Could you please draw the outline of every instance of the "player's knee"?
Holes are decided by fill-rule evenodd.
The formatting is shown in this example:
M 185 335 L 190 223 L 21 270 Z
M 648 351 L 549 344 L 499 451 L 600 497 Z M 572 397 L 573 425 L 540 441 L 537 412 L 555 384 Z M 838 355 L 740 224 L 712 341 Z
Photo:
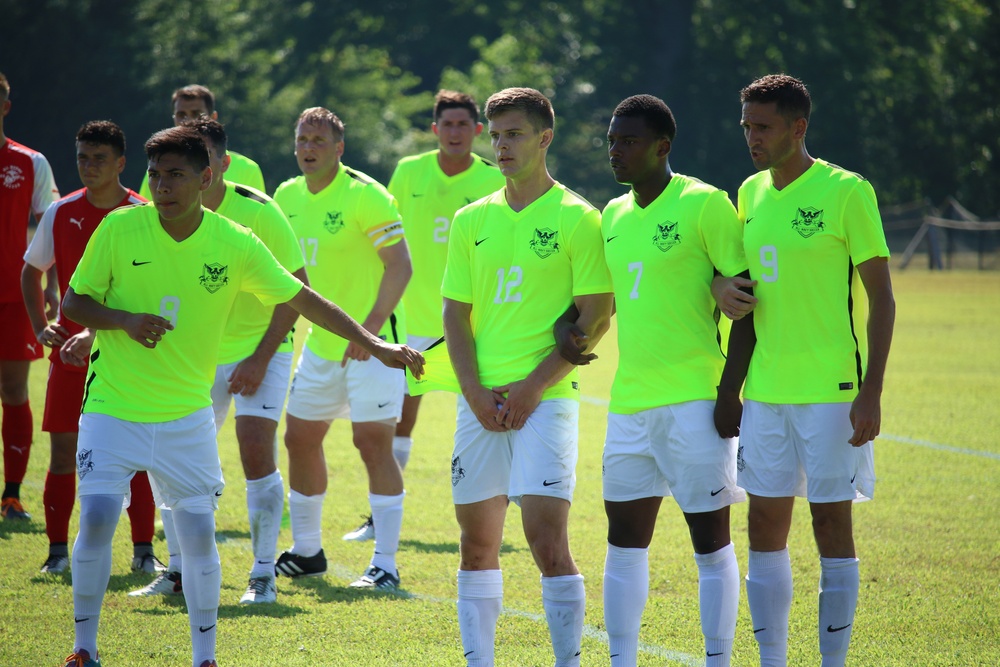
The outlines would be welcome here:
M 123 495 L 85 495 L 80 497 L 80 531 L 77 544 L 83 549 L 99 549 L 111 543 L 122 507 Z

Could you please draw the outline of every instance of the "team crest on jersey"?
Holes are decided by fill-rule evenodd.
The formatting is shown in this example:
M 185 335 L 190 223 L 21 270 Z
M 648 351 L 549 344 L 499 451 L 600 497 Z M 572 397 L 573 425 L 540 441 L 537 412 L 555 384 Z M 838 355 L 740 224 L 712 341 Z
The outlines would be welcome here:
M 207 289 L 210 293 L 214 293 L 229 283 L 228 272 L 228 267 L 217 263 L 204 265 L 203 273 L 199 281 L 201 285 Z
M 534 236 L 528 245 L 540 258 L 544 259 L 555 253 L 559 252 L 560 247 L 557 242 L 558 232 L 547 228 L 540 229 L 536 228 Z
M 94 464 L 92 458 L 92 450 L 88 449 L 84 449 L 79 451 L 77 455 L 78 473 L 79 478 L 82 479 L 90 472 L 94 469 Z
M 665 221 L 664 223 L 657 223 L 657 231 L 653 238 L 653 242 L 656 247 L 662 251 L 666 252 L 681 242 L 681 237 L 677 230 L 678 222 Z
M 15 165 L 7 165 L 0 173 L 0 178 L 7 189 L 14 189 L 19 187 L 21 182 L 24 181 L 24 176 L 22 170 Z
M 808 238 L 817 233 L 825 230 L 825 225 L 823 221 L 823 210 L 818 210 L 812 207 L 798 209 L 796 219 L 792 221 L 792 227 L 798 234 L 804 238 Z
M 452 461 L 451 469 L 452 475 L 452 484 L 454 488 L 465 476 L 465 472 L 460 463 L 460 457 L 455 457 Z
M 328 212 L 324 221 L 324 227 L 330 234 L 336 234 L 344 228 L 344 224 L 343 217 L 341 212 Z

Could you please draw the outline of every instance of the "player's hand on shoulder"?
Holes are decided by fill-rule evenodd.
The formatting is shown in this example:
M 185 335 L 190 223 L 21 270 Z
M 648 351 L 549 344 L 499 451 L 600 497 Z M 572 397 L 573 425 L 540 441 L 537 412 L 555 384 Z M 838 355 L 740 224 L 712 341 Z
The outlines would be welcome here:
M 166 332 L 175 328 L 169 320 L 156 315 L 140 313 L 130 313 L 125 317 L 122 328 L 132 339 L 150 349 L 155 348 L 156 344 L 161 341 Z
M 857 448 L 874 439 L 879 435 L 881 418 L 880 409 L 880 391 L 863 382 L 860 390 L 851 407 L 850 418 L 854 431 L 848 442 Z
M 505 397 L 499 409 L 497 417 L 501 424 L 510 429 L 520 430 L 537 407 L 541 400 L 545 387 L 537 384 L 529 379 L 525 379 L 500 387 L 493 388 L 494 393 Z
M 753 310 L 757 303 L 758 299 L 746 290 L 752 289 L 757 283 L 753 280 L 739 276 L 727 277 L 719 275 L 712 280 L 711 292 L 720 310 L 725 316 L 734 321 L 743 318 Z
M 731 438 L 739 436 L 743 408 L 738 391 L 719 390 L 714 410 L 714 421 L 717 431 L 722 438 Z

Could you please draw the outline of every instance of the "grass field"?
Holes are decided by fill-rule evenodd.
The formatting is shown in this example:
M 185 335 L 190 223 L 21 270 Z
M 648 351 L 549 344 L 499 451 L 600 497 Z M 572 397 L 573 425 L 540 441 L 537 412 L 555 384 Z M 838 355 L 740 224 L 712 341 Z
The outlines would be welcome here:
M 862 589 L 848 665 L 867 667 L 997 666 L 1000 662 L 1000 411 L 1000 273 L 909 271 L 894 274 L 898 314 L 883 402 L 883 436 L 875 443 L 879 483 L 875 501 L 858 505 L 855 514 Z M 403 590 L 396 595 L 355 592 L 345 586 L 366 567 L 372 544 L 344 543 L 340 538 L 367 510 L 365 474 L 343 424 L 336 423 L 326 443 L 331 483 L 324 514 L 325 547 L 331 569 L 326 577 L 303 582 L 280 579 L 277 605 L 248 608 L 238 605 L 251 560 L 242 477 L 231 420 L 219 436 L 221 456 L 229 483 L 217 516 L 217 536 L 224 569 L 218 657 L 222 667 L 261 665 L 462 665 L 456 610 L 457 529 L 450 501 L 450 456 L 454 419 L 454 397 L 434 393 L 425 400 L 412 458 L 406 473 L 407 500 L 399 559 Z M 0 521 L 0 667 L 60 665 L 73 646 L 71 575 L 39 575 L 47 550 L 40 493 L 48 460 L 48 435 L 36 432 L 33 456 L 22 495 L 35 520 L 28 524 Z M 617 356 L 612 338 L 607 338 L 599 361 L 584 371 L 577 492 L 570 525 L 574 553 L 587 581 L 588 601 L 582 665 L 608 664 L 604 640 L 601 583 L 606 541 L 600 475 L 607 398 Z M 104 667 L 190 664 L 188 626 L 182 598 L 132 599 L 126 593 L 151 577 L 129 574 L 128 520 L 125 516 L 116 534 L 113 570 L 102 617 L 100 643 Z M 698 616 L 696 570 L 679 510 L 667 501 L 651 551 L 651 591 L 641 635 L 640 665 L 700 665 L 703 654 Z M 506 606 L 497 631 L 497 665 L 551 665 L 547 631 L 542 616 L 538 576 L 520 530 L 518 509 L 510 510 L 502 558 Z M 819 568 L 805 504 L 798 505 L 790 543 L 796 594 L 792 615 L 789 665 L 817 665 L 816 600 Z M 745 597 L 742 601 L 732 664 L 754 665 L 757 657 Z M 47 363 L 33 364 L 31 394 L 38 427 L 42 410 Z M 745 573 L 747 544 L 743 506 L 734 509 L 733 533 L 741 569 Z M 279 549 L 291 545 L 290 531 L 283 528 Z M 158 556 L 167 556 L 159 531 L 155 543 Z

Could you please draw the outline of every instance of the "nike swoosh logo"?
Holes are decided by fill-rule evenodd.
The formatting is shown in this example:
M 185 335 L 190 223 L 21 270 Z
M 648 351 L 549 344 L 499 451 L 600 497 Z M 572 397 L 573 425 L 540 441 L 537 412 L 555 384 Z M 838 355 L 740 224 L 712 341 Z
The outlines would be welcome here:
M 851 627 L 851 623 L 841 627 L 835 628 L 832 625 L 828 625 L 827 632 L 832 633 L 839 632 Z
M 391 402 L 386 402 L 384 403 L 380 403 L 378 404 L 378 408 L 382 408 L 388 405 Z
M 221 497 L 222 495 L 222 493 L 220 492 L 215 492 L 215 496 L 217 497 Z
M 205 627 L 206 626 L 199 626 L 199 631 L 203 633 L 210 631 L 212 628 L 216 627 L 214 623 L 213 625 Z
M 621 655 L 619 654 L 611 654 L 610 656 L 611 658 L 618 657 Z
M 84 622 L 90 620 L 90 618 L 89 617 L 83 618 L 76 618 L 75 616 L 75 623 L 79 623 Z
M 754 634 L 756 634 L 765 630 L 766 630 L 766 626 L 765 628 L 755 629 L 753 631 Z
M 419 193 L 411 193 L 414 198 L 422 197 L 423 195 L 422 193 L 418 194 Z
M 487 240 L 491 237 L 487 237 L 480 240 L 476 240 L 475 242 L 475 246 L 478 246 L 486 240 Z
M 149 261 L 138 262 L 137 260 L 133 260 L 132 263 L 133 266 L 139 266 L 151 263 L 151 260 Z
M 755 216 L 750 216 L 752 217 L 747 218 L 745 222 L 747 225 L 753 220 Z
M 262 561 L 258 560 L 257 563 L 260 564 L 265 565 L 269 564 L 274 561 Z
M 723 655 L 723 652 L 713 653 L 706 651 L 706 657 L 714 657 Z
M 723 486 L 723 487 L 715 491 L 710 492 L 710 495 L 713 497 L 725 490 L 726 486 Z
M 853 475 L 850 481 L 850 483 L 854 483 L 856 476 L 856 472 L 855 475 Z
M 289 213 L 288 218 L 291 218 L 298 217 L 298 214 L 290 214 Z
M 476 651 L 472 650 L 465 653 L 464 652 L 464 657 L 468 657 Z
M 613 240 L 617 238 L 621 235 L 616 235 L 614 236 L 609 237 L 606 239 L 606 243 L 610 243 Z
M 268 406 L 265 404 L 261 406 L 265 410 L 276 409 L 277 406 Z
M 544 480 L 542 485 L 546 487 L 561 483 L 561 480 L 557 480 L 553 481 Z

